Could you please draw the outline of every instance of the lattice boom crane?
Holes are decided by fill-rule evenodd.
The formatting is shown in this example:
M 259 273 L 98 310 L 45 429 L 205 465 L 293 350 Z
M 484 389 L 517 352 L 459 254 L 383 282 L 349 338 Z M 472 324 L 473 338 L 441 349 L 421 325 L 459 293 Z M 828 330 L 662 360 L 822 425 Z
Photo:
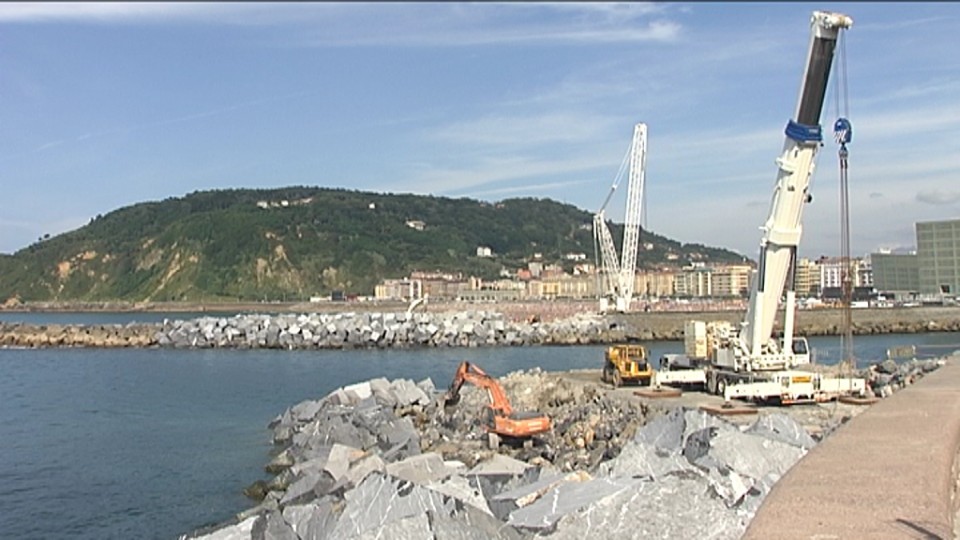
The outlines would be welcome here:
M 618 260 L 612 237 L 605 220 L 605 209 L 622 178 L 623 164 L 600 210 L 594 216 L 594 232 L 596 242 L 600 245 L 601 263 L 601 290 L 600 311 L 606 311 L 609 299 L 613 300 L 617 311 L 628 312 L 633 298 L 644 186 L 647 137 L 647 125 L 639 122 L 634 129 L 634 133 L 629 153 L 629 174 L 622 255 Z

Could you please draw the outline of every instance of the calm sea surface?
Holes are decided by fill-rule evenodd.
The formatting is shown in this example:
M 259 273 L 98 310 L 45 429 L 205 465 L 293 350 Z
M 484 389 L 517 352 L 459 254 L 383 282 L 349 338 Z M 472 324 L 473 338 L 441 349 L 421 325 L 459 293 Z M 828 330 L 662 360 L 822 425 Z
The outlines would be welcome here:
M 548 371 L 598 367 L 602 352 L 601 346 L 372 351 L 108 350 L 64 349 L 28 350 L 0 349 L 0 538 L 22 539 L 29 538 L 173 538 L 201 526 L 225 520 L 251 505 L 241 492 L 246 485 L 261 477 L 271 449 L 266 424 L 284 409 L 303 400 L 319 398 L 339 386 L 379 376 L 390 378 L 433 379 L 439 388 L 446 385 L 461 359 L 475 362 L 494 375 L 540 366 Z M 960 333 L 855 337 L 855 354 L 862 363 L 882 358 L 888 347 L 917 344 L 919 356 L 940 356 L 960 347 Z M 810 340 L 821 363 L 833 363 L 839 356 L 839 338 L 815 338 Z M 651 342 L 646 344 L 654 359 L 667 352 L 682 352 L 680 342 Z M 109 321 L 84 314 L 70 321 L 42 319 L 29 322 L 130 322 L 129 313 Z

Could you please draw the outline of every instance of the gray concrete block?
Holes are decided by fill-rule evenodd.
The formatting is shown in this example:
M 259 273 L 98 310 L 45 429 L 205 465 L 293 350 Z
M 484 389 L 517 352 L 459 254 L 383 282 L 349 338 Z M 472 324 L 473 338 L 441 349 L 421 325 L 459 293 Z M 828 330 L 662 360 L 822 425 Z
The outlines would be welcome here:
M 599 478 L 581 482 L 573 481 L 560 483 L 551 488 L 533 503 L 519 508 L 510 513 L 507 524 L 522 529 L 543 532 L 553 531 L 558 521 L 566 515 L 577 512 L 626 490 L 634 491 L 641 480 L 618 478 Z
M 293 505 L 285 507 L 281 513 L 284 519 L 301 540 L 326 540 L 330 538 L 338 518 L 330 502 L 326 500 L 323 500 L 304 505 Z
M 441 494 L 402 480 L 395 479 L 380 473 L 372 473 L 354 489 L 345 493 L 345 505 L 332 537 L 337 538 L 350 538 L 377 531 L 388 524 L 419 515 L 424 517 L 427 511 L 433 511 L 451 516 L 456 507 L 454 500 Z
M 529 469 L 534 468 L 530 464 L 501 454 L 495 454 L 489 459 L 481 462 L 476 465 L 466 473 L 468 476 L 483 475 L 493 475 L 497 476 L 508 475 L 515 476 L 524 474 Z
M 297 535 L 284 520 L 279 511 L 269 512 L 263 519 L 257 521 L 252 531 L 251 540 L 300 540 Z
M 779 413 L 760 416 L 755 423 L 748 428 L 746 432 L 782 442 L 809 450 L 814 447 L 817 443 L 807 432 L 803 427 L 787 415 Z
M 539 479 L 533 482 L 511 490 L 500 493 L 488 498 L 488 504 L 493 515 L 504 521 L 517 510 L 536 503 L 539 499 L 559 486 L 566 483 L 576 482 L 581 483 L 590 481 L 592 477 L 586 471 L 577 471 L 571 473 L 550 475 Z
M 445 466 L 442 456 L 435 453 L 428 453 L 414 456 L 386 465 L 386 473 L 398 478 L 422 485 L 443 480 L 451 476 L 455 472 Z

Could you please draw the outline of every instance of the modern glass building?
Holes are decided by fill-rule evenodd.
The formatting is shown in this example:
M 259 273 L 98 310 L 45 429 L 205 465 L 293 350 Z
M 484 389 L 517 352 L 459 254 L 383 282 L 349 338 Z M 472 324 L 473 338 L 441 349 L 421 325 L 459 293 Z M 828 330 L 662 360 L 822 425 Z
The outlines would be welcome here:
M 912 294 L 918 293 L 920 289 L 919 278 L 919 262 L 916 254 L 874 253 L 870 255 L 873 275 L 873 287 L 880 292 L 888 292 Z
M 873 269 L 874 285 L 877 291 L 907 293 L 916 293 L 923 297 L 955 296 L 960 295 L 960 219 L 943 221 L 916 222 L 917 251 L 915 255 L 879 253 L 871 254 Z
M 960 294 L 960 219 L 955 220 L 923 222 L 916 223 L 917 246 L 917 254 L 919 269 L 919 292 L 923 295 L 937 295 L 942 294 L 952 296 Z

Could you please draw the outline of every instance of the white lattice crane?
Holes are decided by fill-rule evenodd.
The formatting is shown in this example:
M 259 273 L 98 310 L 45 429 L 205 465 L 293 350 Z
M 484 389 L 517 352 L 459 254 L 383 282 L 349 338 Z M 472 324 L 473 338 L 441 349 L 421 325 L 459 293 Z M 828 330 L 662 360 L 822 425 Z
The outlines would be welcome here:
M 643 122 L 635 125 L 632 142 L 609 192 L 600 209 L 594 216 L 593 225 L 595 241 L 599 246 L 600 257 L 598 262 L 600 295 L 600 311 L 605 312 L 609 309 L 611 300 L 618 312 L 628 312 L 633 298 L 639 240 L 645 173 L 645 165 L 647 138 L 647 127 Z M 618 258 L 613 240 L 605 219 L 605 210 L 622 179 L 629 164 L 627 200 L 622 251 L 622 256 Z

